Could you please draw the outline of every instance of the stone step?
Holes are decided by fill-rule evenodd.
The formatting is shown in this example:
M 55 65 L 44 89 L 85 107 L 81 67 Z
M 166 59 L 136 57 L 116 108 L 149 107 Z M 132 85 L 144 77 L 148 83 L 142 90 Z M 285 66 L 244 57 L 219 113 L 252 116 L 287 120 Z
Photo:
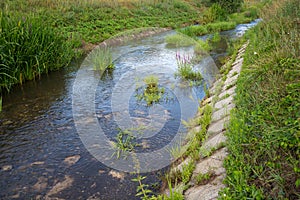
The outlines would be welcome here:
M 230 96 L 229 97 L 217 102 L 218 103 L 215 103 L 214 107 L 216 110 L 226 107 L 231 104 L 233 103 L 233 98 L 234 97 Z

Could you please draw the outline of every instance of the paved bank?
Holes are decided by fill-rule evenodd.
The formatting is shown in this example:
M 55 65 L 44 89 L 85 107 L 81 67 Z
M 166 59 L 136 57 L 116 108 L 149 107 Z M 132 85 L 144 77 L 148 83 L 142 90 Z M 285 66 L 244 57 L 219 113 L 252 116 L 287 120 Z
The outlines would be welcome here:
M 220 79 L 216 81 L 210 90 L 211 97 L 205 100 L 202 106 L 209 104 L 213 109 L 211 123 L 208 128 L 207 133 L 207 138 L 203 144 L 201 152 L 206 152 L 210 156 L 201 155 L 200 159 L 196 164 L 196 166 L 189 184 L 191 186 L 184 194 L 186 200 L 209 200 L 218 198 L 218 192 L 225 187 L 223 181 L 226 175 L 225 169 L 223 166 L 223 162 L 227 155 L 228 154 L 227 149 L 225 144 L 226 140 L 225 132 L 230 118 L 230 111 L 235 107 L 233 99 L 234 99 L 237 79 L 240 73 L 243 62 L 243 55 L 248 44 L 248 42 L 241 47 L 235 60 L 225 80 Z M 200 174 L 207 178 L 203 183 L 197 183 L 196 178 Z

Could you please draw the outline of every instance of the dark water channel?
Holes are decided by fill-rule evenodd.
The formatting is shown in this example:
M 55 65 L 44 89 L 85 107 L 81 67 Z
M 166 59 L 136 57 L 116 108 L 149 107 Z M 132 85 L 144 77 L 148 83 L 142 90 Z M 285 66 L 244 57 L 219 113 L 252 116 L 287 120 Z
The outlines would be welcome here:
M 3 97 L 3 110 L 0 114 L 0 199 L 105 199 L 137 199 L 135 195 L 137 184 L 131 181 L 134 175 L 119 171 L 117 167 L 99 161 L 99 159 L 90 153 L 77 129 L 79 125 L 74 122 L 74 99 L 72 100 L 76 78 L 85 61 L 80 60 L 73 63 L 66 69 L 51 73 L 34 82 L 28 82 L 22 86 L 14 88 L 12 92 Z M 189 101 L 197 102 L 205 96 L 203 85 L 188 87 L 173 77 L 177 67 L 176 58 L 176 53 L 189 55 L 193 53 L 193 48 L 168 48 L 164 41 L 165 35 L 174 34 L 173 30 L 144 39 L 132 42 L 112 49 L 114 60 L 115 69 L 112 74 L 106 74 L 100 79 L 96 73 L 92 72 L 93 76 L 84 77 L 84 82 L 80 83 L 82 87 L 97 78 L 97 86 L 92 100 L 96 118 L 104 133 L 112 142 L 118 133 L 118 128 L 128 126 L 128 124 L 144 128 L 145 135 L 136 141 L 141 144 L 135 151 L 142 153 L 158 150 L 175 138 L 178 132 L 185 132 L 185 128 L 181 124 L 182 119 L 186 120 L 194 116 L 197 110 Z M 158 104 L 150 108 L 143 102 L 137 101 L 133 90 L 127 94 L 119 94 L 118 91 L 126 91 L 130 88 L 137 88 L 137 83 L 147 76 L 153 73 L 159 77 L 159 84 L 165 88 L 165 99 Z M 199 64 L 199 68 L 203 75 L 206 85 L 211 84 L 218 72 L 218 67 L 212 58 L 208 56 Z M 247 29 L 250 25 L 241 25 L 235 30 L 222 33 L 225 39 L 215 46 L 212 56 L 215 60 L 226 53 L 226 38 L 234 38 L 239 32 Z M 156 171 L 148 172 L 146 182 L 155 183 L 153 189 L 158 190 L 160 182 L 160 175 L 164 170 Z M 165 169 L 167 166 L 157 164 L 161 168 Z M 84 91 L 77 94 L 83 95 L 88 92 Z M 152 131 L 151 126 L 159 129 Z M 126 122 L 125 118 L 130 118 L 130 122 Z M 133 76 L 138 79 L 132 81 Z M 85 69 L 90 74 L 89 69 Z

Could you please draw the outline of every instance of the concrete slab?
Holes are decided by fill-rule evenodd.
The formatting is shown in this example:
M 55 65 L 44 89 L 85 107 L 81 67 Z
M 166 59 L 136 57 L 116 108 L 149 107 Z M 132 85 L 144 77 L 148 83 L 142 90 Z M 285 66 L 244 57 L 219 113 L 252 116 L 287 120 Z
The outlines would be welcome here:
M 233 102 L 233 98 L 234 97 L 230 96 L 227 98 L 217 102 L 214 106 L 215 109 L 220 109 L 226 107 L 232 103 Z

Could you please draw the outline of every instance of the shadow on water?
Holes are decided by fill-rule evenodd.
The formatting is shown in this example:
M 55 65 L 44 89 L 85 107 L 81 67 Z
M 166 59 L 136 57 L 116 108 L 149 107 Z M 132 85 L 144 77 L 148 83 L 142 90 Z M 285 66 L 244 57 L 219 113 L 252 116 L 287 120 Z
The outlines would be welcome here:
M 102 164 L 91 155 L 82 144 L 75 127 L 72 110 L 72 91 L 77 71 L 81 64 L 82 60 L 73 63 L 66 69 L 58 71 L 42 76 L 40 80 L 28 82 L 22 86 L 15 87 L 13 91 L 3 97 L 3 110 L 0 116 L 0 199 L 42 199 L 46 198 L 79 199 L 137 199 L 135 196 L 137 184 L 130 180 L 135 176 L 128 173 L 123 173 L 112 169 Z M 116 87 L 126 87 L 121 85 L 116 86 L 117 82 L 128 72 L 139 70 L 139 77 L 143 77 L 149 74 L 149 71 L 155 71 L 161 75 L 160 84 L 172 86 L 169 82 L 180 83 L 173 77 L 177 67 L 175 56 L 178 51 L 189 53 L 191 49 L 171 49 L 165 48 L 164 37 L 169 34 L 175 34 L 171 31 L 121 46 L 114 49 L 113 54 L 115 58 L 114 63 L 116 67 L 113 73 L 99 81 L 96 93 L 95 105 L 97 117 L 107 136 L 113 140 L 118 132 L 118 125 L 114 121 L 112 117 L 114 113 L 110 106 L 112 90 Z M 140 139 L 138 143 L 147 143 L 146 148 L 139 147 L 138 151 L 145 152 L 160 148 L 166 144 L 177 133 L 181 112 L 176 98 L 190 98 L 185 96 L 186 89 L 178 87 L 176 95 L 172 95 L 172 89 L 166 90 L 169 101 L 160 102 L 168 119 L 166 124 L 157 135 L 150 135 L 145 139 Z M 138 126 L 147 125 L 151 111 L 144 103 L 138 102 L 133 93 L 128 99 L 129 114 Z M 201 70 L 208 85 L 212 82 L 218 70 L 203 66 Z M 160 181 L 161 170 L 147 174 L 147 181 L 153 183 Z M 198 99 L 202 99 L 205 94 L 201 85 L 194 88 Z M 201 65 L 206 66 L 215 65 L 211 59 L 203 59 Z M 216 50 L 217 54 L 223 54 L 222 50 Z M 192 116 L 195 111 L 190 111 Z M 226 33 L 229 35 L 235 31 Z

